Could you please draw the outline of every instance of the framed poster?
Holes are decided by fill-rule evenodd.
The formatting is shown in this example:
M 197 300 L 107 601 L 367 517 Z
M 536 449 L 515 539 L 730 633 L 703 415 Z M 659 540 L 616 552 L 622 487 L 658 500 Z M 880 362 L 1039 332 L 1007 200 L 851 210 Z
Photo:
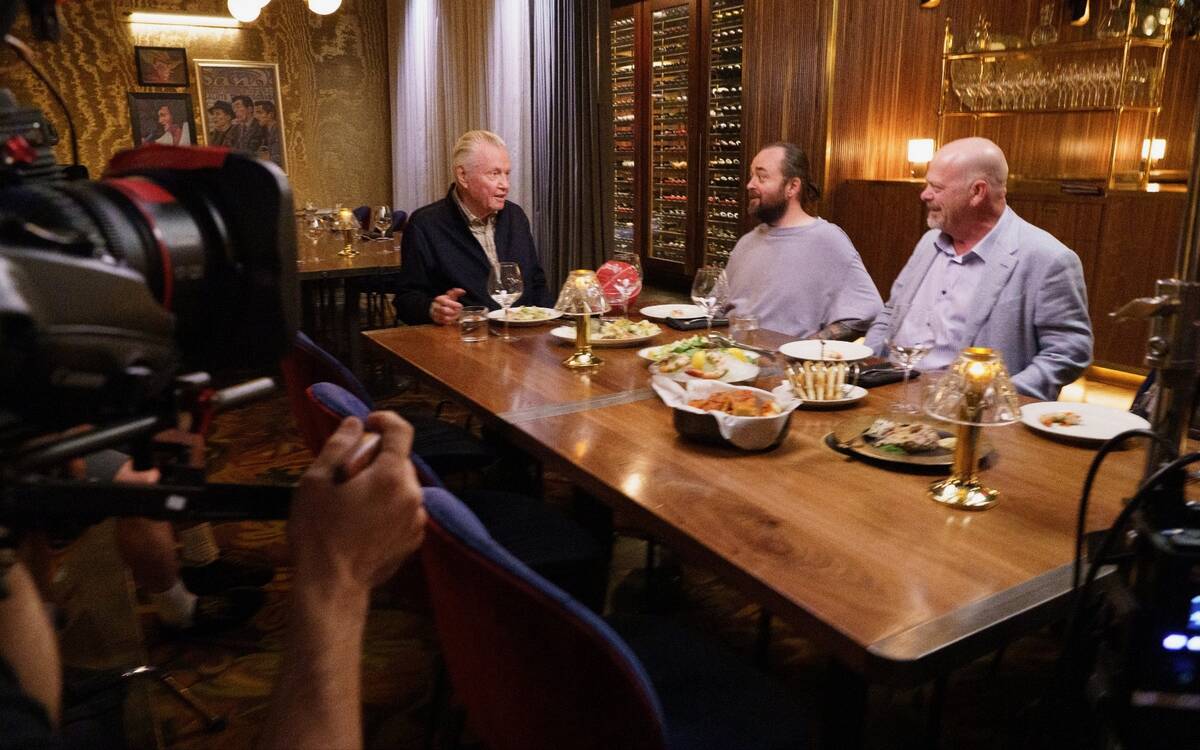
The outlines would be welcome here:
M 226 146 L 272 161 L 286 172 L 287 164 L 279 81 L 277 64 L 261 62 L 206 60 L 195 60 L 195 69 L 205 144 L 212 146 Z
M 195 145 L 195 126 L 190 95 L 178 93 L 154 93 L 130 92 L 128 96 L 133 142 L 135 146 L 151 143 L 184 146 Z
M 134 46 L 138 83 L 143 86 L 167 86 L 182 87 L 188 85 L 188 76 L 186 52 L 184 48 Z

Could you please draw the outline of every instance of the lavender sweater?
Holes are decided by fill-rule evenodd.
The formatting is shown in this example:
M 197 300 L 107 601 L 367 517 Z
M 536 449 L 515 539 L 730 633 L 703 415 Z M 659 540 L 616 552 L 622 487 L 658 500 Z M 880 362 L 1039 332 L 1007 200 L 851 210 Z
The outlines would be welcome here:
M 726 267 L 730 286 L 730 314 L 750 314 L 758 316 L 760 327 L 806 338 L 832 322 L 841 322 L 864 332 L 882 307 L 881 297 L 847 235 L 837 226 L 818 218 L 814 222 L 798 227 L 773 228 L 763 223 L 738 240 Z

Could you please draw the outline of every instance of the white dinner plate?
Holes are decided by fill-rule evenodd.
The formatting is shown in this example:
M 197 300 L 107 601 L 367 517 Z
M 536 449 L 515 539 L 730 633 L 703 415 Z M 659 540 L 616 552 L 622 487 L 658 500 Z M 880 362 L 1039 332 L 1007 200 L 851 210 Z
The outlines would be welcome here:
M 724 357 L 724 364 L 727 369 L 726 374 L 718 380 L 728 383 L 737 383 L 751 381 L 758 376 L 760 369 L 756 364 L 746 362 L 727 354 Z M 657 364 L 651 364 L 649 368 L 652 373 L 664 375 L 679 382 L 685 382 L 698 379 L 682 370 L 666 373 L 659 373 Z
M 663 320 L 669 318 L 692 319 L 705 317 L 704 309 L 694 304 L 665 304 L 644 307 L 639 310 L 640 314 L 650 319 Z
M 601 339 L 591 335 L 589 340 L 592 347 L 620 347 L 636 345 L 647 341 L 658 335 L 661 331 L 649 335 L 618 339 Z M 550 334 L 557 338 L 574 343 L 576 338 L 576 330 L 574 326 L 560 326 L 550 330 Z
M 562 317 L 563 313 L 559 310 L 551 308 L 537 308 L 546 313 L 546 317 L 533 320 L 521 320 L 513 319 L 508 323 L 513 326 L 531 326 L 540 325 Z M 500 323 L 504 323 L 504 309 L 488 311 L 487 317 L 492 321 Z
M 1021 407 L 1021 422 L 1032 430 L 1049 436 L 1066 439 L 1093 442 L 1102 442 L 1126 430 L 1150 427 L 1148 420 L 1124 410 L 1093 404 L 1056 401 L 1028 404 Z M 1041 421 L 1042 416 L 1060 412 L 1073 412 L 1081 418 L 1081 424 L 1070 426 L 1046 426 Z
M 868 395 L 868 391 L 859 385 L 843 384 L 843 397 L 838 399 L 818 400 L 802 399 L 799 408 L 804 409 L 831 409 L 842 408 L 856 403 L 862 400 Z M 789 401 L 794 397 L 790 383 L 784 382 L 772 390 L 772 394 L 780 401 Z
M 796 359 L 818 361 L 852 361 L 864 359 L 872 356 L 873 352 L 868 346 L 851 342 L 813 339 L 788 342 L 779 347 L 779 351 L 786 356 Z

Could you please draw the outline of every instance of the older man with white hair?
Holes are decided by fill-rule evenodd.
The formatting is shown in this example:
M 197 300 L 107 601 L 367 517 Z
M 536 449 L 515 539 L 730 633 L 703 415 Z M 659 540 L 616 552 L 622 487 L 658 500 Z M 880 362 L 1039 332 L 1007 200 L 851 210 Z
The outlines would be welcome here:
M 453 324 L 464 304 L 500 308 L 489 295 L 486 288 L 489 271 L 504 260 L 518 263 L 526 286 L 523 296 L 514 304 L 547 306 L 554 303 L 535 249 L 528 219 L 520 206 L 507 200 L 511 166 L 505 143 L 497 134 L 484 130 L 472 130 L 460 136 L 452 155 L 454 181 L 445 198 L 414 211 L 405 227 L 402 242 L 402 263 L 395 290 L 394 303 L 399 319 L 408 324 L 435 323 L 441 325 Z
M 920 370 L 948 367 L 965 346 L 989 346 L 1000 352 L 1020 393 L 1048 400 L 1056 399 L 1062 386 L 1077 378 L 1092 361 L 1093 341 L 1081 264 L 1077 255 L 1052 236 L 1022 219 L 1006 204 L 1007 162 L 1001 149 L 990 140 L 975 137 L 953 141 L 940 148 L 930 164 L 921 198 L 926 205 L 929 230 L 922 238 L 892 287 L 889 301 L 868 332 L 867 343 L 880 354 L 886 353 L 889 332 L 899 311 L 908 311 L 897 323 L 896 339 L 905 345 L 929 345 L 929 354 L 916 365 Z

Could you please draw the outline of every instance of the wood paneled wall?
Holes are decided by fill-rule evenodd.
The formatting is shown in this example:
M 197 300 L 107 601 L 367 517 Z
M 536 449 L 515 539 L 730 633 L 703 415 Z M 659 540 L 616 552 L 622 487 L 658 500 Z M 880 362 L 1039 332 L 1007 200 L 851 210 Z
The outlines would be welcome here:
M 815 183 L 820 185 L 825 163 L 825 125 L 827 88 L 825 84 L 825 50 L 833 4 L 828 0 L 747 0 L 745 5 L 743 79 L 743 144 L 746 155 L 746 168 L 762 145 L 781 140 L 795 142 L 807 151 Z
M 301 0 L 275 0 L 264 9 L 260 19 L 240 29 L 212 29 L 128 24 L 123 12 L 139 8 L 225 15 L 225 0 L 97 0 L 61 4 L 62 38 L 57 44 L 31 43 L 47 76 L 58 86 L 74 116 L 79 132 L 81 160 L 96 177 L 115 152 L 133 146 L 126 94 L 131 91 L 184 92 L 191 94 L 199 128 L 199 103 L 194 82 L 193 59 L 233 59 L 279 63 L 289 176 L 298 203 L 310 200 L 326 206 L 334 202 L 383 204 L 391 202 L 391 148 L 388 79 L 386 4 L 375 0 L 346 0 L 336 13 L 323 17 L 310 12 Z M 188 53 L 190 86 L 186 89 L 138 87 L 134 63 L 134 45 L 184 47 Z M 44 87 L 9 53 L 0 57 L 0 84 L 12 89 L 19 101 L 42 108 L 61 131 L 64 141 L 56 153 L 61 162 L 69 161 L 65 122 Z M 27 22 L 23 20 L 14 31 L 29 40 Z

